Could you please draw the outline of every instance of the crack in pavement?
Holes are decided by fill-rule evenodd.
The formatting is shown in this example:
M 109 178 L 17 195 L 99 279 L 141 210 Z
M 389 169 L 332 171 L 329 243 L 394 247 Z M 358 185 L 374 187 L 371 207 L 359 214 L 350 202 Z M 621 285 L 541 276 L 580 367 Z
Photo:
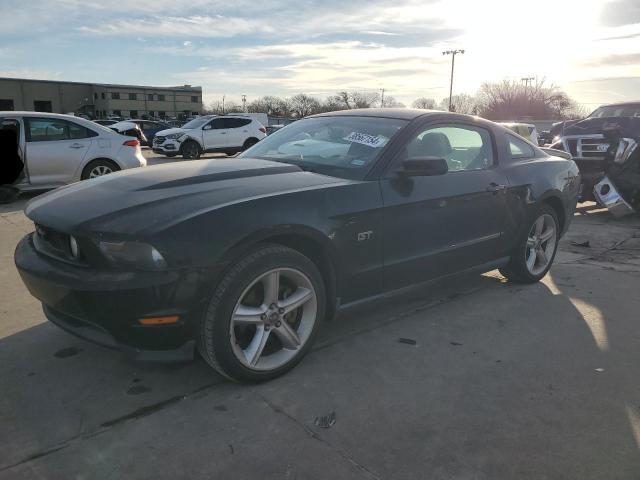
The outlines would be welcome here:
M 367 478 L 375 480 L 380 480 L 382 479 L 364 465 L 360 463 L 342 450 L 333 446 L 331 443 L 324 439 L 305 424 L 287 412 L 282 408 L 272 403 L 263 395 L 258 393 L 258 395 L 275 413 L 288 419 L 299 427 L 311 438 L 323 444 L 339 455 L 353 465 Z
M 121 424 L 143 418 L 163 410 L 223 383 L 223 381 L 218 381 L 200 387 L 184 395 L 179 395 L 148 405 L 139 408 L 129 413 L 102 423 L 98 428 L 88 432 L 79 434 L 72 437 L 44 450 L 32 454 L 10 465 L 0 466 L 0 473 L 10 469 L 57 452 L 66 448 L 73 444 L 74 442 L 95 437 L 103 434 L 107 432 Z

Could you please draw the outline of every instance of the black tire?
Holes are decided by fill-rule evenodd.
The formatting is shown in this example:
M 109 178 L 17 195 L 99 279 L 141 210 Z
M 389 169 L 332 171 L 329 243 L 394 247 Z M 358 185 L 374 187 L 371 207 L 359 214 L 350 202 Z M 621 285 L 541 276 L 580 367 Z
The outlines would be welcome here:
M 182 146 L 180 151 L 184 159 L 197 159 L 201 157 L 202 151 L 200 146 L 197 142 L 192 140 L 187 140 Z
M 242 149 L 242 151 L 244 151 L 256 144 L 257 144 L 259 140 L 255 138 L 248 138 L 244 143 Z
M 110 160 L 104 159 L 97 159 L 88 163 L 83 170 L 81 175 L 81 179 L 84 180 L 98 176 L 114 172 L 120 170 L 120 169 L 116 163 Z M 105 172 L 106 173 L 95 174 L 99 171 Z
M 221 374 L 234 381 L 252 383 L 267 381 L 282 375 L 291 369 L 301 360 L 311 347 L 325 314 L 326 297 L 323 279 L 319 270 L 311 260 L 297 251 L 280 245 L 262 245 L 244 256 L 230 267 L 215 289 L 197 332 L 197 348 L 207 363 Z M 271 370 L 259 370 L 250 368 L 241 362 L 233 351 L 231 330 L 231 319 L 237 303 L 243 293 L 253 280 L 270 271 L 279 268 L 296 269 L 306 275 L 315 290 L 317 302 L 317 312 L 314 325 L 306 341 L 286 364 Z
M 510 281 L 518 283 L 534 283 L 540 281 L 548 272 L 552 265 L 557 252 L 560 230 L 560 226 L 556 211 L 549 205 L 543 204 L 539 208 L 518 242 L 509 262 L 506 266 L 499 269 L 500 273 Z M 527 265 L 527 255 L 529 235 L 534 227 L 537 220 L 546 215 L 549 215 L 555 224 L 555 240 L 552 253 L 545 268 L 538 272 L 532 273 Z

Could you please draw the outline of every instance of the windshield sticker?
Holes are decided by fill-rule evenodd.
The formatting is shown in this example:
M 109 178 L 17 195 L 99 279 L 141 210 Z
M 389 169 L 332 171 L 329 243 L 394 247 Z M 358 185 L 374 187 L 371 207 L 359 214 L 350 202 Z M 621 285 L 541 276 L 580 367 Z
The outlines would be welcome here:
M 387 143 L 388 139 L 384 137 L 380 136 L 375 136 L 364 133 L 357 132 L 353 132 L 343 139 L 352 143 L 356 143 L 368 146 L 374 148 L 378 148 L 383 146 Z
M 361 160 L 355 159 L 351 161 L 351 165 L 357 166 L 361 166 L 365 165 L 366 162 L 363 160 Z

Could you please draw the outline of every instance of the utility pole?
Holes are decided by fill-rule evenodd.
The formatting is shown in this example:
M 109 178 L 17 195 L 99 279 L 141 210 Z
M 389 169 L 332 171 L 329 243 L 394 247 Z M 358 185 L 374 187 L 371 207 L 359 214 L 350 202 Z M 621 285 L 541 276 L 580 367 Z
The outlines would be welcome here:
M 520 79 L 522 80 L 525 86 L 525 93 L 528 93 L 529 99 L 529 109 L 528 114 L 531 115 L 532 113 L 533 95 L 530 87 L 532 86 L 532 81 L 536 79 L 536 77 L 524 77 Z
M 384 96 L 385 90 L 383 87 L 381 90 L 381 108 L 384 108 Z
M 225 115 L 225 99 L 226 95 L 223 95 L 222 98 L 222 114 Z
M 452 105 L 452 96 L 453 80 L 454 74 L 455 56 L 458 54 L 462 54 L 466 53 L 464 49 L 458 49 L 454 50 L 450 50 L 444 51 L 443 50 L 442 55 L 452 55 L 451 73 L 450 84 L 449 107 L 449 111 L 451 111 Z
M 530 86 L 532 82 L 536 77 L 525 77 L 521 78 L 521 80 L 525 85 L 526 87 Z
M 248 97 L 244 94 L 243 93 L 242 98 L 243 112 L 247 113 L 246 106 L 246 97 Z

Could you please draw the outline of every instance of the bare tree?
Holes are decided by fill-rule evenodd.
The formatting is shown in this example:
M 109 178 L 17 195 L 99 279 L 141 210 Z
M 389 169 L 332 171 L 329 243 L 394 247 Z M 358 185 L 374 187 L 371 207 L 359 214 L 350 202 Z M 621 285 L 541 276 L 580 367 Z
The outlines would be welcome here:
M 289 116 L 291 113 L 291 108 L 287 99 L 274 96 L 265 96 L 248 104 L 247 109 L 249 112 L 256 113 L 265 113 L 271 116 Z
M 472 115 L 478 115 L 478 106 L 476 97 L 465 93 L 452 96 L 451 103 L 452 106 L 451 111 L 457 113 Z M 440 103 L 440 109 L 447 111 L 449 108 L 449 99 L 445 98 Z
M 351 91 L 353 92 L 341 91 L 332 97 L 332 101 L 343 109 L 368 108 L 374 107 L 380 103 L 380 95 L 376 92 L 367 92 Z
M 524 117 L 535 119 L 560 119 L 569 118 L 580 114 L 580 107 L 566 94 L 553 85 L 546 86 L 544 78 L 534 84 L 526 85 L 514 80 L 505 80 L 495 83 L 484 83 L 481 87 L 478 94 L 478 110 L 480 115 L 493 120 L 506 120 Z
M 436 103 L 434 99 L 422 97 L 417 99 L 412 103 L 412 107 L 414 108 L 421 109 L 429 109 L 431 110 L 436 109 Z
M 406 108 L 406 107 L 403 103 L 398 101 L 392 96 L 385 96 L 384 101 L 384 108 Z
M 298 94 L 291 98 L 289 102 L 290 104 L 292 113 L 297 117 L 300 118 L 320 112 L 321 108 L 320 102 L 315 98 L 305 94 Z

